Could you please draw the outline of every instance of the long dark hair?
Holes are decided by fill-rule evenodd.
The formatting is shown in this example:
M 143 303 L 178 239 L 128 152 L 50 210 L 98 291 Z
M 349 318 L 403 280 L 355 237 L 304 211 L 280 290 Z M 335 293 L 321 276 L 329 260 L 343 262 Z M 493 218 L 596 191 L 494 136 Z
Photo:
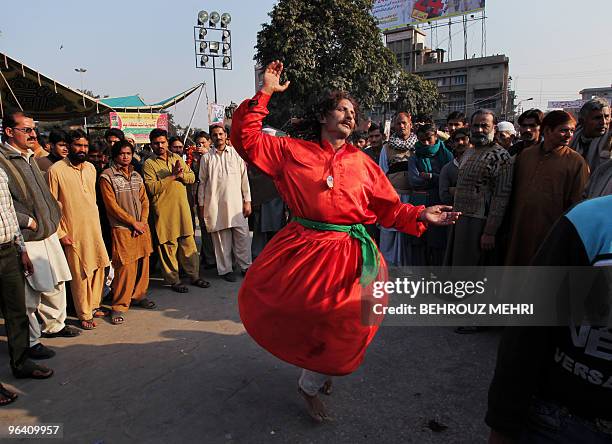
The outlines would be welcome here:
M 330 112 L 335 109 L 342 100 L 346 100 L 350 101 L 354 108 L 355 112 L 355 124 L 358 125 L 359 107 L 358 102 L 348 93 L 344 91 L 334 90 L 327 90 L 317 97 L 308 108 L 308 110 L 302 118 L 296 120 L 288 131 L 291 136 L 311 141 L 319 141 L 321 136 L 321 126 L 320 119 L 324 117 Z

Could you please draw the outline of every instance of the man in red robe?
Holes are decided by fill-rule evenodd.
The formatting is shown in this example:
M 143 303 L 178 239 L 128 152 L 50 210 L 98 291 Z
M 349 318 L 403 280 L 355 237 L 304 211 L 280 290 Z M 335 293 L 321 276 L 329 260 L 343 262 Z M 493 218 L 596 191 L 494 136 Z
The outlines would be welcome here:
M 313 141 L 269 136 L 262 132 L 262 121 L 268 113 L 267 105 L 273 93 L 286 91 L 290 82 L 280 84 L 283 63 L 275 60 L 265 69 L 263 87 L 252 99 L 244 101 L 234 114 L 231 141 L 242 157 L 272 178 L 279 193 L 295 218 L 271 240 L 250 268 L 239 293 L 239 310 L 245 328 L 255 341 L 278 358 L 302 368 L 298 389 L 306 401 L 310 415 L 319 423 L 329 417 L 317 395 L 320 390 L 330 392 L 330 376 L 351 374 L 361 364 L 367 347 L 377 331 L 379 322 L 362 323 L 362 294 L 366 294 L 374 279 L 384 279 L 386 267 L 384 259 L 362 225 L 376 223 L 418 236 L 426 230 L 427 224 L 450 225 L 460 216 L 449 207 L 437 206 L 428 208 L 403 204 L 382 170 L 365 153 L 346 142 L 356 124 L 357 104 L 348 94 L 338 91 L 330 93 L 321 103 L 318 115 L 310 119 Z

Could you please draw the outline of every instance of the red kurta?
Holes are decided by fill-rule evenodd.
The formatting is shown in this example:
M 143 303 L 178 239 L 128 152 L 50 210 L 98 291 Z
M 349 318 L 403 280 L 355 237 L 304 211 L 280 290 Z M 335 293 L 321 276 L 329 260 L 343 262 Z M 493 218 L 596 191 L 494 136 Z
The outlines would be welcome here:
M 273 238 L 249 269 L 239 293 L 240 316 L 247 331 L 257 343 L 280 359 L 303 368 L 330 375 L 341 375 L 353 372 L 362 362 L 366 348 L 379 327 L 362 322 L 361 289 L 359 282 L 361 266 L 360 243 L 346 233 L 310 230 L 293 221 Z M 379 223 L 419 237 L 425 230 L 425 225 L 416 220 L 422 208 L 401 203 L 397 194 L 382 171 L 368 156 L 352 145 L 347 144 L 336 152 L 328 142 L 314 143 L 298 139 L 274 137 L 261 132 L 263 119 L 268 114 L 267 105 L 270 97 L 260 92 L 251 100 L 244 101 L 234 114 L 231 136 L 233 145 L 245 160 L 271 176 L 282 198 L 295 216 L 317 221 L 343 225 Z M 333 176 L 333 188 L 328 188 L 327 177 Z M 384 271 L 384 261 L 380 255 Z

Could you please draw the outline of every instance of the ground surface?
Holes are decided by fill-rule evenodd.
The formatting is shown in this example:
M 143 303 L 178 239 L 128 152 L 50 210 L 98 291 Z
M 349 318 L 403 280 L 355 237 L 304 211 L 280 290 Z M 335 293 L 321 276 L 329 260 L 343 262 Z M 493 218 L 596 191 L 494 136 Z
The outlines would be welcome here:
M 415 328 L 387 327 L 382 329 L 370 348 L 364 364 L 355 374 L 335 380 L 334 394 L 325 400 L 336 421 L 323 425 L 314 425 L 305 413 L 296 389 L 297 369 L 279 361 L 257 346 L 244 331 L 238 316 L 236 298 L 240 283 L 229 284 L 210 273 L 203 273 L 213 286 L 204 290 L 193 288 L 185 295 L 172 292 L 158 281 L 152 282 L 152 297 L 158 304 L 158 310 L 130 310 L 124 325 L 115 327 L 107 321 L 98 322 L 98 328 L 73 339 L 44 339 L 44 343 L 57 351 L 57 356 L 45 362 L 57 372 L 50 380 L 15 380 L 10 373 L 5 343 L 0 346 L 0 380 L 21 394 L 17 402 L 0 410 L 0 428 L 12 424 L 64 423 L 64 442 L 85 443 L 458 443 L 486 442 L 487 429 L 483 422 L 486 405 L 486 395 L 493 368 L 498 334 L 494 332 L 466 336 L 454 334 L 452 328 Z M 433 432 L 428 424 L 433 420 L 448 428 Z

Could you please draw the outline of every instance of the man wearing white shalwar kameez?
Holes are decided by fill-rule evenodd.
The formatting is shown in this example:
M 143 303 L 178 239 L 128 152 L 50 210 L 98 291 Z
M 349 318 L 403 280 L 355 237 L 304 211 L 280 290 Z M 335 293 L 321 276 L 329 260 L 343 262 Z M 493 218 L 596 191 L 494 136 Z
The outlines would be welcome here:
M 251 242 L 247 218 L 251 213 L 251 197 L 246 164 L 233 147 L 227 145 L 227 135 L 223 127 L 212 127 L 211 136 L 215 147 L 201 157 L 199 174 L 200 184 L 198 191 L 198 203 L 202 217 L 205 221 L 206 226 L 212 237 L 219 276 L 230 282 L 235 281 L 233 270 L 233 256 L 244 275 L 251 264 Z

